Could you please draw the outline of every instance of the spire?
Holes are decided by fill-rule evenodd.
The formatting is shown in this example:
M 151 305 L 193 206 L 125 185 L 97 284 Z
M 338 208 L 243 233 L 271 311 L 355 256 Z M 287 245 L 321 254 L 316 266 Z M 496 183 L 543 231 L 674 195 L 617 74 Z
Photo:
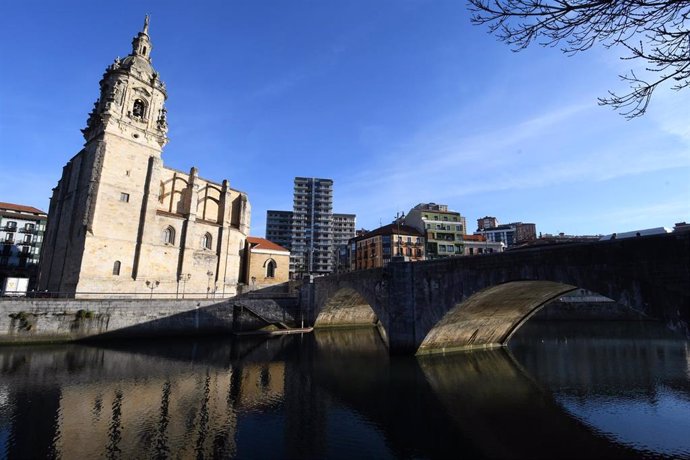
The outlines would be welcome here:
M 132 45 L 132 51 L 131 55 L 140 56 L 150 61 L 150 53 L 152 46 L 148 32 L 149 26 L 149 22 L 150 18 L 148 14 L 145 17 L 143 28 L 137 35 L 133 40 Z

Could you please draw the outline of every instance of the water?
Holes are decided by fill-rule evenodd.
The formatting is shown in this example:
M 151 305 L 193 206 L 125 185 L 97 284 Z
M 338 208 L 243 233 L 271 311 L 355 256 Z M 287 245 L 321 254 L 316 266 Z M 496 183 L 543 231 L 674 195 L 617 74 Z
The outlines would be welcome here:
M 303 336 L 234 340 L 230 338 L 161 340 L 120 343 L 0 348 L 0 458 L 359 458 L 589 458 L 690 457 L 690 351 L 688 342 L 668 334 L 654 323 L 546 323 L 530 322 L 514 337 L 508 350 L 425 357 L 389 357 L 375 329 L 317 331 Z

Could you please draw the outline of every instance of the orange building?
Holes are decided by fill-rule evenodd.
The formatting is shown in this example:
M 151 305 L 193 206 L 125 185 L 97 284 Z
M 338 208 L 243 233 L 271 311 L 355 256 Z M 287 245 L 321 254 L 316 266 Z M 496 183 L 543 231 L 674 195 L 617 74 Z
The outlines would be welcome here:
M 395 257 L 402 257 L 406 261 L 416 261 L 425 260 L 425 240 L 423 234 L 414 227 L 402 224 L 392 223 L 349 240 L 350 258 L 350 266 L 352 270 L 357 270 L 382 267 L 386 265 Z

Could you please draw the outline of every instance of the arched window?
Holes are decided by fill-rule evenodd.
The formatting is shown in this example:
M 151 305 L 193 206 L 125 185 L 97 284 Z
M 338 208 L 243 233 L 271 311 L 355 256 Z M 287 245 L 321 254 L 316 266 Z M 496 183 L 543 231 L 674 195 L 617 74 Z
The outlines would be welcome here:
M 202 241 L 202 248 L 205 249 L 212 249 L 212 235 L 209 233 L 207 233 L 203 236 Z
M 144 119 L 146 115 L 146 103 L 141 99 L 136 99 L 134 102 L 132 113 L 133 116 L 139 118 Z
M 266 267 L 266 277 L 269 278 L 274 278 L 275 276 L 275 272 L 277 265 L 275 261 L 271 259 L 267 262 Z
M 163 242 L 167 244 L 175 244 L 175 230 L 172 226 L 168 226 L 163 232 Z
M 118 276 L 120 275 L 121 263 L 120 261 L 115 261 L 113 265 L 113 268 L 112 273 L 114 276 Z

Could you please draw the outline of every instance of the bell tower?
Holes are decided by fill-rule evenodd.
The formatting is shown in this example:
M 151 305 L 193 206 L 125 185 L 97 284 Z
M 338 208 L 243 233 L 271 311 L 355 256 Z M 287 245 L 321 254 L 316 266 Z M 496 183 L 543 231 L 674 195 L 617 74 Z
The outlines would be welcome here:
M 103 140 L 109 134 L 131 141 L 139 145 L 149 147 L 154 155 L 160 156 L 162 148 L 167 142 L 167 114 L 164 103 L 167 98 L 166 88 L 151 63 L 151 52 L 153 47 L 149 35 L 149 16 L 147 15 L 142 29 L 133 40 L 131 53 L 123 59 L 117 58 L 107 68 L 100 82 L 100 96 L 89 115 L 86 128 L 82 130 L 87 146 L 95 141 Z

